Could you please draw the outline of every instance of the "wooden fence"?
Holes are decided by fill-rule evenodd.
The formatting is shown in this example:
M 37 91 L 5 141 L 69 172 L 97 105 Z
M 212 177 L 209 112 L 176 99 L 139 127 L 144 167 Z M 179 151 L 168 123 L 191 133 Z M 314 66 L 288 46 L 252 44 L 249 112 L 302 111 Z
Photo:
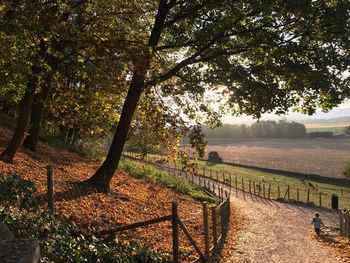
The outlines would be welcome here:
M 342 236 L 346 236 L 350 242 L 350 210 L 344 210 L 340 209 L 340 235 Z
M 283 199 L 289 201 L 293 201 L 307 204 L 311 204 L 322 207 L 330 208 L 332 204 L 332 195 L 318 191 L 318 186 L 305 182 L 309 187 L 298 187 L 286 184 L 286 185 L 265 181 L 263 177 L 258 181 L 224 171 L 203 168 L 197 169 L 197 174 L 192 176 L 196 176 L 202 178 L 207 178 L 211 180 L 249 193 L 255 195 L 268 199 Z M 166 164 L 169 171 L 180 173 L 182 168 L 179 164 L 166 162 Z M 350 206 L 350 198 L 338 196 L 339 206 L 343 208 Z M 142 156 L 145 161 L 152 163 L 162 163 L 162 158 L 153 156 Z M 140 159 L 141 155 L 137 153 L 126 153 L 127 156 Z
M 231 213 L 230 206 L 230 194 L 219 185 L 211 184 L 207 183 L 204 189 L 220 199 L 221 203 L 217 206 L 211 206 L 209 207 L 207 202 L 202 202 L 203 219 L 202 217 L 203 227 L 204 252 L 194 239 L 184 222 L 186 222 L 179 217 L 177 203 L 173 201 L 170 214 L 160 217 L 154 218 L 139 222 L 99 232 L 100 234 L 115 233 L 147 226 L 167 221 L 171 222 L 172 226 L 172 236 L 173 262 L 176 263 L 180 262 L 179 251 L 179 246 L 180 242 L 179 237 L 179 230 L 182 230 L 184 234 L 198 255 L 200 261 L 209 262 L 211 258 L 217 255 L 222 247 L 228 231 Z M 50 164 L 47 168 L 47 193 L 48 207 L 51 212 L 54 213 L 54 183 L 53 185 L 54 175 L 53 168 Z M 200 179 L 199 182 L 201 184 Z
M 202 220 L 204 229 L 203 233 L 204 247 L 203 253 L 200 248 L 196 243 L 182 220 L 178 216 L 178 225 L 198 254 L 201 261 L 208 261 L 218 253 L 222 247 L 228 231 L 231 213 L 230 206 L 230 194 L 219 184 L 212 182 L 211 184 L 209 180 L 201 180 L 201 177 L 193 174 L 186 173 L 180 169 L 167 166 L 163 163 L 151 162 L 150 158 L 142 161 L 150 163 L 160 169 L 167 170 L 175 176 L 182 176 L 201 187 L 204 190 L 217 197 L 222 201 L 219 206 L 212 206 L 209 208 L 207 203 L 203 201 L 203 216 Z M 173 252 L 174 262 L 178 262 L 175 256 L 176 252 Z M 177 240 L 178 237 L 176 237 L 173 232 L 173 240 Z M 175 243 L 173 241 L 173 250 L 176 250 Z M 126 156 L 135 159 L 136 156 Z M 211 221 L 211 225 L 209 225 L 209 221 Z

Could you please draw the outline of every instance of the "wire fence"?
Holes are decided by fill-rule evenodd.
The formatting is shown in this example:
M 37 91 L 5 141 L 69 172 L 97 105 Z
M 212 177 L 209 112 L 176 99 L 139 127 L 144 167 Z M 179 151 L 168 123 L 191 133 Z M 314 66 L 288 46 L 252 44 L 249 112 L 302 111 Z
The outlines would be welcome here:
M 340 187 L 340 191 L 331 191 L 327 189 L 319 187 L 317 184 L 302 180 L 304 185 L 290 183 L 286 184 L 265 179 L 261 177 L 250 177 L 241 169 L 242 173 L 232 173 L 229 171 L 214 169 L 208 169 L 206 166 L 198 165 L 196 174 L 198 176 L 210 179 L 216 182 L 223 183 L 231 187 L 268 199 L 275 199 L 318 206 L 328 208 L 350 208 L 350 194 L 349 197 L 347 192 Z M 138 159 L 142 158 L 151 163 L 166 165 L 167 169 L 177 171 L 177 173 L 184 172 L 181 164 L 174 162 L 167 162 L 160 156 L 142 156 L 137 153 L 126 153 L 124 154 Z M 189 180 L 194 181 L 192 177 L 196 175 L 188 174 Z M 201 179 L 199 179 L 199 183 L 201 186 Z
M 345 163 L 350 162 L 348 155 L 338 152 L 340 151 L 333 152 L 329 150 L 321 151 L 317 153 L 309 150 L 304 153 L 296 153 L 291 150 L 280 151 L 275 150 L 259 149 L 260 150 L 254 149 L 259 152 L 249 153 L 244 150 L 238 148 L 230 151 L 223 150 L 223 147 L 208 147 L 208 151 L 217 151 L 223 160 L 223 161 L 236 164 L 269 169 L 286 171 L 306 174 L 310 174 L 336 178 L 342 178 L 344 174 L 342 174 Z

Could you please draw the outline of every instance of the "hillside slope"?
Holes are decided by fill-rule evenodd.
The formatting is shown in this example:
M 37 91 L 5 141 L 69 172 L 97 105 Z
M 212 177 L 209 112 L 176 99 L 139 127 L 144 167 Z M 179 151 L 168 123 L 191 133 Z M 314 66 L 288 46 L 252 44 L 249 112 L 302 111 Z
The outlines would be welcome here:
M 33 153 L 22 148 L 15 158 L 13 165 L 0 162 L 0 172 L 5 173 L 17 174 L 24 178 L 34 181 L 40 196 L 46 197 L 46 166 L 52 164 L 54 168 L 55 194 L 55 214 L 64 219 L 73 221 L 89 232 L 109 229 L 109 228 L 145 220 L 156 217 L 171 214 L 171 201 L 178 201 L 180 218 L 193 218 L 185 223 L 201 246 L 201 225 L 200 214 L 201 204 L 188 196 L 176 192 L 162 186 L 139 179 L 119 171 L 112 180 L 110 194 L 99 193 L 87 185 L 80 183 L 90 176 L 98 168 L 99 164 L 89 159 L 63 149 L 56 148 L 40 142 L 37 154 Z M 171 223 L 162 223 L 146 228 L 141 228 L 134 231 L 129 231 L 118 234 L 117 238 L 123 240 L 137 240 L 160 252 L 171 252 Z M 11 135 L 11 130 L 0 127 L 0 151 L 3 150 Z M 181 236 L 181 246 L 186 255 L 190 255 L 187 260 L 193 259 L 193 251 L 185 238 Z

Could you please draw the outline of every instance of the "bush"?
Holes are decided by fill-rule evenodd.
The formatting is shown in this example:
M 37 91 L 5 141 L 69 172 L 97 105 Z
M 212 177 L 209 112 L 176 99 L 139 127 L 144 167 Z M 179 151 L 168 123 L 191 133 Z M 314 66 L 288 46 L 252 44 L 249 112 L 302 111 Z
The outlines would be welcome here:
M 98 262 L 115 263 L 129 262 L 133 263 L 150 262 L 171 262 L 170 257 L 164 254 L 159 254 L 135 242 L 119 242 L 113 234 L 105 236 L 100 236 L 92 234 L 87 234 L 78 228 L 78 226 L 71 222 L 66 222 L 54 217 L 40 206 L 36 196 L 36 191 L 34 185 L 31 181 L 25 180 L 15 175 L 6 175 L 2 174 L 0 177 L 0 221 L 6 223 L 16 236 L 24 238 L 34 238 L 39 240 L 42 259 L 42 262 Z M 28 204 L 29 199 L 31 205 L 29 210 Z
M 118 241 L 114 235 L 104 236 L 98 236 L 91 234 L 86 234 L 79 229 L 74 223 L 67 223 L 54 218 L 51 214 L 41 209 L 34 211 L 14 210 L 0 209 L 0 220 L 5 223 L 14 231 L 16 235 L 25 238 L 34 238 L 39 240 L 42 258 L 42 262 L 121 262 L 170 262 L 170 259 L 164 255 L 158 254 L 135 242 L 127 243 Z
M 350 162 L 349 162 L 345 164 L 344 167 L 343 172 L 343 176 L 348 179 L 350 179 Z
M 218 152 L 214 151 L 210 151 L 212 152 L 209 152 L 208 157 L 208 162 L 213 162 L 220 163 L 222 162 L 222 158 L 219 156 Z
M 35 196 L 36 192 L 36 189 L 33 182 L 24 179 L 16 175 L 4 174 L 0 174 L 0 199 L 3 204 L 9 205 L 13 205 L 21 207 L 21 208 L 35 206 L 39 199 Z
M 332 138 L 333 136 L 333 132 L 310 132 L 309 134 L 310 138 Z

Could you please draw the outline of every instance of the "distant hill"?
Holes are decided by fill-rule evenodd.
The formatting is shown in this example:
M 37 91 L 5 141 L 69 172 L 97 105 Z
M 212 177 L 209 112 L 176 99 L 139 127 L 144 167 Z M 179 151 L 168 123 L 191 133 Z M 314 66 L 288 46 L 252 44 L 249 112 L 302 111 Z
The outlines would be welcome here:
M 350 116 L 341 116 L 343 117 L 339 117 L 327 119 L 299 119 L 298 121 L 299 123 L 303 123 L 306 127 L 342 127 L 350 125 Z

